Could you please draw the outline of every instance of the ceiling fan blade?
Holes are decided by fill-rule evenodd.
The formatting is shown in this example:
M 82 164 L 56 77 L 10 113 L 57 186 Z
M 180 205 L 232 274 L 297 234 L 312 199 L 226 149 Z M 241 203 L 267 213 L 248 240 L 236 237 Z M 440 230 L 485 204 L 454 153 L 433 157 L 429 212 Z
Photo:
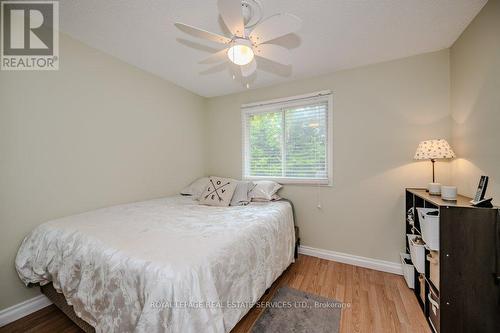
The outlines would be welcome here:
M 240 66 L 241 70 L 241 73 L 243 77 L 247 77 L 251 75 L 255 72 L 257 68 L 257 63 L 256 65 L 255 57 L 250 63 L 246 65 Z
M 198 63 L 203 64 L 211 64 L 220 62 L 228 60 L 228 56 L 227 55 L 228 49 L 226 48 L 224 49 L 219 51 L 215 53 L 203 60 Z
M 274 15 L 268 18 L 261 23 L 257 25 L 255 29 L 251 33 L 249 37 L 252 42 L 257 45 L 297 31 L 299 30 L 302 24 L 302 20 L 294 15 L 287 13 L 283 13 Z
M 283 47 L 277 45 L 269 44 L 262 44 L 255 47 L 254 48 L 255 55 L 285 65 L 291 65 L 291 59 L 289 50 Z
M 211 67 L 199 72 L 200 75 L 210 75 L 222 72 L 228 69 L 229 62 L 226 62 L 224 63 L 217 64 Z
M 218 4 L 217 2 L 219 12 L 225 24 L 231 33 L 239 37 L 244 37 L 244 22 L 242 12 L 242 5 L 240 0 L 218 0 Z
M 227 37 L 206 31 L 192 26 L 177 22 L 174 25 L 180 30 L 193 36 L 200 38 L 207 39 L 214 42 L 225 44 L 231 43 L 231 39 L 227 38 Z

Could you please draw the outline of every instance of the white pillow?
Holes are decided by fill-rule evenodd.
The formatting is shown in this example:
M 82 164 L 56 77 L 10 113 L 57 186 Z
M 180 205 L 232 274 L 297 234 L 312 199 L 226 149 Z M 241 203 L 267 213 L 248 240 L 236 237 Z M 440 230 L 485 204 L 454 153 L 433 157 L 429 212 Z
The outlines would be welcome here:
M 209 183 L 209 178 L 207 177 L 202 177 L 194 181 L 180 192 L 180 194 L 184 195 L 188 195 L 193 197 L 193 199 L 198 200 L 201 195 L 205 190 L 207 186 Z
M 249 181 L 236 181 L 237 185 L 230 204 L 231 206 L 246 205 L 251 201 L 251 199 L 249 195 L 250 191 L 254 188 L 255 184 L 253 182 Z
M 200 204 L 203 204 L 213 206 L 220 206 L 225 207 L 229 206 L 235 190 L 237 183 L 234 179 L 215 177 L 210 177 L 209 182 L 205 190 L 199 198 Z
M 250 195 L 251 200 L 262 201 L 270 201 L 273 199 L 273 195 L 283 186 L 273 181 L 262 180 L 264 181 L 254 181 L 255 187 L 251 190 Z
M 271 200 L 255 198 L 252 199 L 252 202 L 262 202 L 277 201 L 281 200 L 281 197 L 277 194 L 275 194 L 273 195 Z

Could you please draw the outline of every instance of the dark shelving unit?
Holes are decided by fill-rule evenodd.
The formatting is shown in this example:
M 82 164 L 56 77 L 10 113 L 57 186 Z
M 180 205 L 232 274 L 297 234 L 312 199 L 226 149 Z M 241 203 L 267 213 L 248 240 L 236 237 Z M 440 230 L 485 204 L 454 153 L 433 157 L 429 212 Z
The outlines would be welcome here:
M 405 193 L 406 199 L 406 212 L 414 207 L 414 224 L 413 228 L 406 218 L 406 234 L 421 234 L 420 224 L 416 207 L 432 208 L 439 209 L 439 286 L 434 285 L 430 278 L 430 263 L 425 259 L 425 299 L 421 301 L 420 292 L 419 274 L 415 268 L 415 283 L 414 293 L 431 327 L 435 332 L 446 333 L 473 332 L 496 333 L 500 332 L 500 285 L 495 281 L 494 274 L 498 266 L 495 261 L 499 259 L 498 247 L 499 237 L 496 225 L 499 214 L 498 208 L 478 208 L 471 206 L 469 197 L 459 196 L 456 201 L 446 201 L 437 196 L 432 196 L 423 189 L 407 188 Z M 439 306 L 438 311 L 433 314 L 432 306 L 428 296 L 432 292 L 432 298 Z M 406 244 L 406 252 L 410 254 L 408 241 L 405 234 Z M 425 248 L 425 258 L 431 251 Z

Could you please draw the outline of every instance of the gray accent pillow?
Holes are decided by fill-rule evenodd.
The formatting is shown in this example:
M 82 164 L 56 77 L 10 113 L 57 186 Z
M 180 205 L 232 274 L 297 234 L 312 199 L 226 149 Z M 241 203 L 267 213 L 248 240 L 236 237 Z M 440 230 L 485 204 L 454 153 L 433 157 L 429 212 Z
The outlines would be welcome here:
M 199 198 L 200 204 L 212 206 L 220 206 L 225 207 L 229 206 L 235 190 L 237 181 L 229 178 L 214 177 L 210 177 L 209 182 L 205 190 Z
M 249 196 L 250 191 L 255 187 L 255 184 L 251 181 L 236 181 L 236 188 L 230 203 L 231 207 L 232 206 L 246 205 L 250 203 L 251 199 Z

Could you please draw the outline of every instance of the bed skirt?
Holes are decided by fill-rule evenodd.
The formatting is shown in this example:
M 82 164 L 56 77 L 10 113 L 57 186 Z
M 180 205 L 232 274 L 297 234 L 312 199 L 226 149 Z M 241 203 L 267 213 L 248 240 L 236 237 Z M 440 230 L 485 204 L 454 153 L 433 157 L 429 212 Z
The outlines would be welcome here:
M 40 286 L 41 292 L 48 298 L 70 319 L 86 333 L 95 333 L 95 328 L 85 321 L 78 317 L 74 311 L 72 306 L 68 304 L 63 294 L 57 292 L 54 288 L 52 282 L 43 286 Z

